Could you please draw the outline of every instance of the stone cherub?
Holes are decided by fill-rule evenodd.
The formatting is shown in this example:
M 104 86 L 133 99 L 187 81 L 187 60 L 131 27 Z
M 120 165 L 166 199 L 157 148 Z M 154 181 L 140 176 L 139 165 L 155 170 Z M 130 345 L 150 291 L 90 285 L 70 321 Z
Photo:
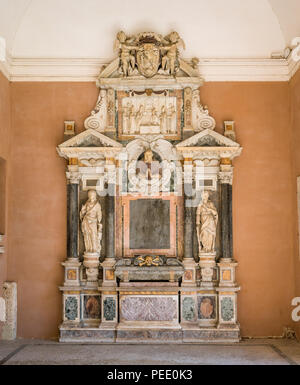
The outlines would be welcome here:
M 134 45 L 133 44 L 134 39 L 129 37 L 122 31 L 121 31 L 116 34 L 118 35 L 117 36 L 114 45 L 114 50 L 115 50 L 119 49 L 120 63 L 120 67 L 123 74 L 123 76 L 127 77 L 129 75 L 130 71 L 134 70 L 136 63 L 135 55 L 131 52 L 138 49 L 138 47 Z
M 85 252 L 90 253 L 100 253 L 101 249 L 102 231 L 102 226 L 101 222 L 102 218 L 102 213 L 101 206 L 97 199 L 96 192 L 95 190 L 88 190 L 88 199 L 81 209 L 80 214 L 80 219 L 82 222 L 81 227 L 84 238 L 85 248 Z
M 215 251 L 215 244 L 217 227 L 218 219 L 218 215 L 217 210 L 214 204 L 210 201 L 209 196 L 209 192 L 206 190 L 202 192 L 202 202 L 198 205 L 196 213 L 196 221 L 197 235 L 199 248 L 199 252 L 212 253 Z
M 178 50 L 178 46 L 181 45 L 185 50 L 185 45 L 183 41 L 177 32 L 173 31 L 168 35 L 164 38 L 164 43 L 166 44 L 162 47 L 164 51 L 166 51 L 165 55 L 162 58 L 162 68 L 163 70 L 167 70 L 171 75 L 175 75 L 177 71 Z

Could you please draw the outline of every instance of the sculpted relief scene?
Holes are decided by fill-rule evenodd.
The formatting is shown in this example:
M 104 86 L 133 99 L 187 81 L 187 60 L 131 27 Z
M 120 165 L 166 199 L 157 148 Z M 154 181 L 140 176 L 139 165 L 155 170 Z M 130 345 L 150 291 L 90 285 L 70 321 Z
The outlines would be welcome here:
M 122 31 L 117 34 L 114 46 L 117 57 L 101 69 L 96 84 L 100 92 L 94 108 L 84 123 L 84 130 L 77 135 L 70 121 L 66 122 L 65 141 L 57 147 L 58 154 L 66 160 L 67 194 L 67 257 L 64 263 L 65 279 L 60 289 L 63 296 L 63 321 L 60 327 L 60 341 L 65 342 L 160 342 L 175 338 L 179 342 L 239 341 L 240 334 L 237 316 L 237 294 L 240 289 L 235 280 L 236 263 L 232 245 L 232 202 L 233 160 L 241 154 L 242 148 L 236 140 L 234 121 L 224 121 L 224 127 L 217 127 L 206 106 L 201 103 L 201 87 L 203 83 L 196 58 L 187 60 L 180 57 L 185 45 L 178 32 L 171 32 L 166 36 L 151 32 L 143 32 L 131 37 Z
M 152 134 L 177 135 L 177 105 L 175 97 L 159 96 L 150 98 L 146 96 L 147 97 L 126 97 L 122 99 L 122 131 L 123 135 L 148 134 Z

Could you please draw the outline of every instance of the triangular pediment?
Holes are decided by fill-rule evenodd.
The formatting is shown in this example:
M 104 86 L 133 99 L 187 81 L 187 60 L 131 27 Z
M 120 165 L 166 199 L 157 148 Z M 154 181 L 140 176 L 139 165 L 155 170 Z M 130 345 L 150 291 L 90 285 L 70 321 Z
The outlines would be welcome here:
M 123 146 L 114 140 L 97 131 L 92 129 L 89 129 L 85 131 L 66 141 L 57 147 L 62 148 L 76 148 L 85 147 L 97 148 L 101 147 L 116 148 L 120 148 Z
M 240 147 L 240 145 L 236 142 L 210 129 L 206 129 L 176 145 L 177 148 L 192 147 Z

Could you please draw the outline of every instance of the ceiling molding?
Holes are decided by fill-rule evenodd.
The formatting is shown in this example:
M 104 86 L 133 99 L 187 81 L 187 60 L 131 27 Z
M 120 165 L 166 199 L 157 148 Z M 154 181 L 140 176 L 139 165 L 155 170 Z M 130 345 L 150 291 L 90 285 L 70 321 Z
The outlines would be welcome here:
M 290 56 L 287 61 L 288 61 L 289 73 L 289 80 L 293 79 L 292 78 L 296 73 L 300 67 L 300 61 L 297 62 L 292 59 L 292 55 L 290 55 Z
M 6 62 L 0 62 L 0 69 L 7 78 L 13 82 L 35 82 L 39 81 L 52 82 L 57 81 L 80 82 L 94 82 L 97 78 L 103 65 L 107 65 L 112 59 L 80 58 L 11 58 L 8 54 Z M 300 66 L 300 63 L 294 62 L 291 56 L 287 59 L 199 59 L 199 68 L 200 74 L 206 82 L 229 81 L 289 81 L 296 72 Z

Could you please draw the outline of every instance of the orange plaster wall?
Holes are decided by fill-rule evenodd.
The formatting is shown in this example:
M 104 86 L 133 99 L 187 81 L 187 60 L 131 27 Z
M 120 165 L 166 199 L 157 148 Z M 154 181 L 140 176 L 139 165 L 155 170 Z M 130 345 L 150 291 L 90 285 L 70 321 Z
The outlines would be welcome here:
M 243 336 L 256 336 L 281 335 L 283 326 L 290 325 L 290 303 L 295 291 L 294 278 L 294 212 L 291 158 L 290 96 L 289 83 L 278 83 L 217 82 L 205 84 L 201 89 L 202 102 L 208 106 L 212 115 L 216 118 L 218 127 L 222 126 L 223 120 L 236 120 L 237 139 L 244 148 L 242 155 L 235 162 L 234 207 L 234 252 L 239 265 L 237 278 L 242 287 L 239 297 L 239 318 Z M 10 256 L 8 270 L 8 279 L 17 281 L 19 290 L 18 325 L 18 336 L 26 338 L 55 338 L 58 334 L 58 326 L 61 321 L 61 295 L 57 287 L 63 283 L 63 270 L 60 264 L 66 257 L 66 197 L 65 162 L 56 154 L 55 147 L 63 141 L 63 120 L 75 120 L 78 127 L 82 127 L 84 118 L 88 116 L 97 99 L 97 89 L 93 83 L 13 83 L 11 87 L 12 97 L 12 128 L 13 142 L 11 166 L 12 173 L 10 213 Z
M 295 229 L 294 233 L 295 239 L 294 248 L 295 246 L 294 259 L 295 281 L 296 282 L 295 289 L 295 297 L 300 297 L 300 255 L 298 243 L 298 227 L 297 206 L 296 202 L 297 198 L 296 193 L 296 177 L 300 175 L 300 109 L 300 69 L 296 74 L 295 74 L 290 83 L 291 101 L 291 119 L 292 131 L 293 166 L 294 197 L 293 197 L 295 204 Z M 300 321 L 296 323 L 294 327 L 297 331 L 298 337 L 300 340 Z
M 1 217 L 5 213 L 4 221 L 2 218 L 1 220 L 1 227 L 0 231 L 5 232 L 7 236 L 9 235 L 8 222 L 8 203 L 9 199 L 8 192 L 9 177 L 10 155 L 11 120 L 10 101 L 10 83 L 0 71 L 0 158 L 2 158 L 2 162 L 6 161 L 6 173 L 4 183 L 1 183 L 1 200 L 5 195 L 5 202 L 2 201 L 0 205 Z M 8 250 L 7 243 L 5 246 L 5 254 L 0 254 L 0 297 L 2 294 L 3 283 L 7 278 L 7 270 Z M 1 322 L 0 324 L 0 330 L 1 328 Z
M 12 252 L 10 256 L 8 274 L 9 279 L 18 282 L 18 336 L 26 338 L 52 338 L 57 336 L 61 315 L 62 301 L 58 286 L 63 283 L 63 268 L 60 263 L 66 258 L 66 192 L 65 161 L 56 153 L 56 146 L 63 142 L 63 120 L 76 120 L 78 126 L 83 126 L 84 119 L 93 108 L 97 97 L 97 89 L 93 83 L 64 84 L 60 83 L 12 83 L 12 110 L 13 139 L 12 162 L 13 178 L 11 196 L 11 232 L 10 245 Z
M 294 206 L 292 200 L 293 187 L 291 166 L 289 92 L 289 83 L 252 83 L 207 83 L 202 90 L 202 102 L 208 105 L 211 113 L 217 120 L 217 126 L 221 126 L 223 120 L 234 120 L 236 124 L 237 140 L 244 148 L 241 156 L 235 160 L 233 200 L 234 255 L 238 262 L 237 280 L 242 289 L 238 297 L 239 319 L 243 336 L 277 336 L 282 334 L 283 325 L 291 325 L 290 304 L 294 291 L 293 266 L 293 231 Z

